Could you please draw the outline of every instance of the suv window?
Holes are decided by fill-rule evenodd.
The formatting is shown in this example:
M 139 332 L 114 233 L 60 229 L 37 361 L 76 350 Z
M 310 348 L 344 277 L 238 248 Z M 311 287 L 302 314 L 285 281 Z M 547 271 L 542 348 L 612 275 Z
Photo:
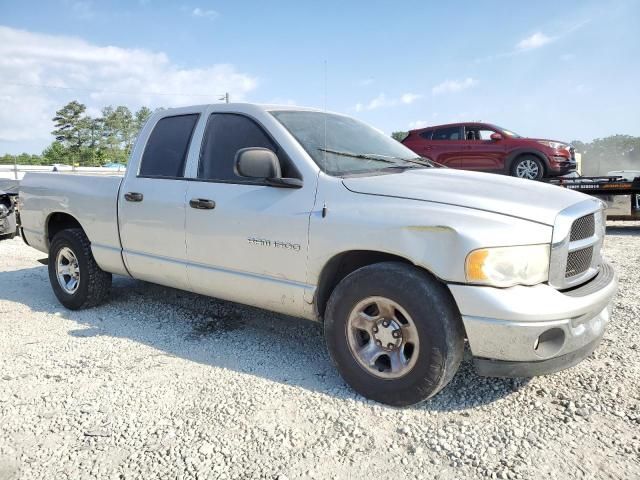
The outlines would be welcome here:
M 245 181 L 250 180 L 235 173 L 235 158 L 237 151 L 244 148 L 257 147 L 266 148 L 273 151 L 279 158 L 283 172 L 283 176 L 289 176 L 291 168 L 276 145 L 262 128 L 255 122 L 247 117 L 238 114 L 214 113 L 209 119 L 204 136 L 198 171 L 198 178 L 209 180 L 234 181 Z
M 184 169 L 191 136 L 199 116 L 198 114 L 189 114 L 162 118 L 155 126 L 148 140 L 142 158 L 139 176 L 154 176 L 175 178 L 184 176 Z
M 433 130 L 427 130 L 422 132 L 418 135 L 422 138 L 427 140 L 431 140 L 432 136 Z
M 461 140 L 461 127 L 448 127 L 444 128 L 436 129 L 433 131 L 432 140 Z
M 487 127 L 483 126 L 465 126 L 465 136 L 466 140 L 490 140 L 490 136 L 494 133 L 496 133 L 496 131 Z

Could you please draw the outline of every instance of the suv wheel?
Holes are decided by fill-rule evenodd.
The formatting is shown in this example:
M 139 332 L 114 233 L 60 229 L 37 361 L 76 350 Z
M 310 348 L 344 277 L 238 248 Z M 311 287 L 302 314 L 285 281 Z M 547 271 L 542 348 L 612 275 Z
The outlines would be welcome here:
M 460 314 L 447 288 L 431 276 L 413 266 L 394 262 L 385 262 L 361 268 L 344 278 L 334 290 L 329 300 L 325 317 L 325 336 L 331 358 L 345 381 L 357 392 L 368 398 L 394 406 L 405 406 L 418 403 L 436 394 L 450 381 L 457 370 L 462 358 L 464 342 L 464 334 Z
M 63 230 L 55 235 L 50 246 L 48 268 L 50 282 L 57 298 L 68 309 L 75 310 L 92 307 L 101 303 L 108 297 L 112 279 L 112 275 L 100 269 L 92 254 L 89 240 L 81 229 L 76 228 Z
M 544 167 L 541 161 L 537 157 L 530 155 L 526 155 L 517 158 L 512 165 L 511 175 L 520 178 L 535 180 L 541 180 L 544 175 Z

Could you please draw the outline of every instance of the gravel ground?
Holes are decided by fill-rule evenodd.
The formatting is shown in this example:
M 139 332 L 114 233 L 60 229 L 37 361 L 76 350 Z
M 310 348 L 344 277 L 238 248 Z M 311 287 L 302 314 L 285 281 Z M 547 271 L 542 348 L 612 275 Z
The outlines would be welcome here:
M 595 354 L 573 369 L 551 376 L 525 380 L 486 379 L 474 375 L 468 356 L 451 384 L 432 400 L 414 408 L 396 409 L 373 403 L 355 394 L 345 385 L 330 364 L 319 325 L 125 278 L 115 278 L 111 302 L 98 308 L 74 313 L 59 306 L 50 288 L 42 254 L 25 246 L 20 238 L 0 243 L 0 479 L 168 478 L 442 478 L 640 478 L 640 330 L 637 325 L 640 312 L 640 224 L 609 223 L 606 251 L 620 275 L 621 286 L 605 338 Z

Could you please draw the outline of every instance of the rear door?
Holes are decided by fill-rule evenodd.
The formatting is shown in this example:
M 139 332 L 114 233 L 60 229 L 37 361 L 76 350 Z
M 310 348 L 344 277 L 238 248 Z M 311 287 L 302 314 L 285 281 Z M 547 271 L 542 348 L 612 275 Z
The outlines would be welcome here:
M 119 194 L 119 226 L 124 258 L 127 267 L 132 277 L 182 289 L 189 289 L 186 267 L 185 217 L 187 182 L 184 177 L 192 136 L 200 115 L 196 110 L 188 113 L 163 117 L 157 122 L 146 143 L 137 172 L 128 172 Z
M 437 162 L 445 166 L 452 168 L 460 168 L 460 162 L 461 158 L 464 154 L 463 130 L 462 126 L 447 126 L 433 129 L 430 145 L 432 154 L 427 156 Z
M 209 116 L 203 138 L 196 180 L 189 183 L 187 190 L 186 233 L 187 252 L 189 263 L 188 272 L 192 290 L 198 293 L 255 305 L 286 313 L 299 314 L 302 306 L 306 276 L 307 237 L 310 215 L 315 199 L 315 178 L 305 178 L 303 188 L 278 188 L 268 185 L 262 180 L 238 176 L 235 169 L 235 157 L 240 149 L 253 147 L 268 148 L 276 153 L 280 161 L 283 177 L 303 178 L 284 151 L 257 121 L 240 113 L 214 113 Z

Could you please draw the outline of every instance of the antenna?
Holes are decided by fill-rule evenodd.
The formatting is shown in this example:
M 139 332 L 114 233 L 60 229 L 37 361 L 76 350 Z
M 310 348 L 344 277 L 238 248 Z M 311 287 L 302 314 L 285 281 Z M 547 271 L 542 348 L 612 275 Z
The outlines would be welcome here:
M 229 93 L 227 92 L 219 98 L 220 101 L 224 100 L 228 105 L 229 101 Z
M 325 58 L 324 63 L 324 97 L 323 101 L 324 105 L 323 107 L 324 113 L 324 141 L 323 158 L 323 162 L 326 169 L 327 166 L 326 162 L 327 148 L 327 114 L 326 116 L 327 110 L 327 61 Z

